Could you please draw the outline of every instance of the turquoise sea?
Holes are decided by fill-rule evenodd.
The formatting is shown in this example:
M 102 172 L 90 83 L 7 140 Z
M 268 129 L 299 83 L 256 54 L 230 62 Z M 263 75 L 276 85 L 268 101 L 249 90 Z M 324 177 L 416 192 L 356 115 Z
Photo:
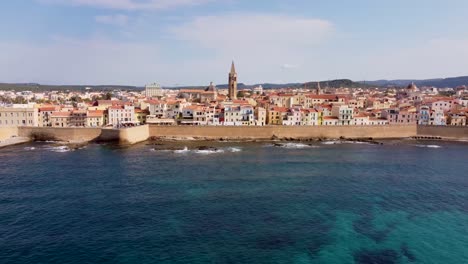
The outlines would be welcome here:
M 51 143 L 34 143 L 0 149 L 0 263 L 310 263 L 468 263 L 468 142 L 385 141 L 383 145 L 329 142 L 308 144 L 288 143 L 277 147 L 270 143 L 212 142 L 192 143 L 188 142 L 168 143 L 162 146 L 145 143 L 129 147 L 91 144 L 85 148 L 72 151 Z M 197 145 L 215 146 L 217 150 L 190 151 Z

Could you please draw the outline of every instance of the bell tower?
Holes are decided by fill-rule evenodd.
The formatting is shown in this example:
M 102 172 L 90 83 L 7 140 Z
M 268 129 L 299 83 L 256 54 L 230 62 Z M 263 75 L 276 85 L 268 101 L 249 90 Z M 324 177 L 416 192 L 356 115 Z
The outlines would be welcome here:
M 233 60 L 231 67 L 231 69 L 229 75 L 229 91 L 228 95 L 231 100 L 233 100 L 237 99 L 237 74 L 235 68 L 234 62 Z

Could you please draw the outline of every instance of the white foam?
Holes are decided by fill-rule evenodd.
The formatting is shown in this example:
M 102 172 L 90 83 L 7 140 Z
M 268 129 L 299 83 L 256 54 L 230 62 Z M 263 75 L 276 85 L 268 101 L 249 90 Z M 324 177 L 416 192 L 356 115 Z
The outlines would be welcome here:
M 338 141 L 325 141 L 320 144 L 329 145 L 339 144 L 342 142 Z
M 188 147 L 184 147 L 184 149 L 180 150 L 175 150 L 174 153 L 178 154 L 182 154 L 187 153 L 191 150 L 188 149 Z
M 59 146 L 55 147 L 49 147 L 46 149 L 51 151 L 54 152 L 62 153 L 71 151 L 71 149 L 67 146 Z
M 441 146 L 437 145 L 415 145 L 416 147 L 427 148 L 442 148 Z
M 235 147 L 229 147 L 228 149 L 229 151 L 234 153 L 236 152 L 240 152 L 243 150 L 241 148 Z
M 283 145 L 282 143 L 280 147 L 291 149 L 296 149 L 313 148 L 318 146 L 313 146 L 301 143 L 284 143 Z
M 218 150 L 195 150 L 194 152 L 198 154 L 204 154 L 204 155 L 208 154 L 223 153 L 224 153 L 224 150 L 220 149 L 216 149 Z
M 34 147 L 25 147 L 24 150 L 26 150 L 31 151 L 37 149 Z

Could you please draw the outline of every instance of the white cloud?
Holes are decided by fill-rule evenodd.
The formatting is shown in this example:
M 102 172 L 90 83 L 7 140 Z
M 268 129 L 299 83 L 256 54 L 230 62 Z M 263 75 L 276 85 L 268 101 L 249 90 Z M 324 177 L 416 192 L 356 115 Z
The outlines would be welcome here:
M 306 65 L 310 59 L 319 54 L 319 48 L 330 39 L 334 32 L 334 27 L 332 23 L 326 20 L 271 14 L 228 14 L 230 15 L 209 16 L 197 17 L 190 21 L 170 28 L 169 32 L 174 38 L 207 54 L 203 64 L 207 65 L 209 70 L 219 75 L 224 73 L 225 69 L 219 69 L 219 65 L 229 64 L 232 58 L 239 64 L 240 80 L 244 82 L 254 82 L 260 80 L 271 80 L 272 76 L 286 80 L 297 78 L 300 71 L 284 71 L 282 65 L 284 61 L 288 61 L 287 67 L 298 65 Z
M 123 26 L 127 25 L 129 20 L 128 16 L 120 14 L 115 14 L 117 15 L 104 15 L 96 16 L 95 18 L 96 22 L 104 24 L 106 24 L 118 26 Z
M 187 23 L 172 28 L 171 32 L 181 39 L 191 41 L 199 44 L 203 47 L 235 51 L 241 49 L 268 48 L 272 47 L 277 49 L 313 45 L 320 43 L 333 31 L 333 26 L 329 21 L 317 19 L 300 18 L 296 17 L 279 15 L 236 14 L 235 14 L 224 16 L 212 16 L 198 17 Z
M 49 4 L 66 4 L 76 6 L 86 6 L 90 7 L 106 9 L 129 10 L 155 10 L 166 9 L 184 6 L 189 6 L 198 5 L 213 1 L 214 0 L 38 0 L 39 2 Z

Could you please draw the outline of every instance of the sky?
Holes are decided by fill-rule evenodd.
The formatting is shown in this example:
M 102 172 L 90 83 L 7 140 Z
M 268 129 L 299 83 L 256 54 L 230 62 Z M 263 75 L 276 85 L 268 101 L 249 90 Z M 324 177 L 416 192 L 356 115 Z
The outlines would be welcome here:
M 40 0 L 4 1 L 0 2 L 0 82 L 32 82 L 44 84 L 113 84 L 142 86 L 156 81 L 164 86 L 207 85 L 212 81 L 217 84 L 226 84 L 231 61 L 235 61 L 239 82 L 248 84 L 301 82 L 347 78 L 357 80 L 400 79 L 418 79 L 463 76 L 468 74 L 468 1 L 463 0 L 294 0 Z

